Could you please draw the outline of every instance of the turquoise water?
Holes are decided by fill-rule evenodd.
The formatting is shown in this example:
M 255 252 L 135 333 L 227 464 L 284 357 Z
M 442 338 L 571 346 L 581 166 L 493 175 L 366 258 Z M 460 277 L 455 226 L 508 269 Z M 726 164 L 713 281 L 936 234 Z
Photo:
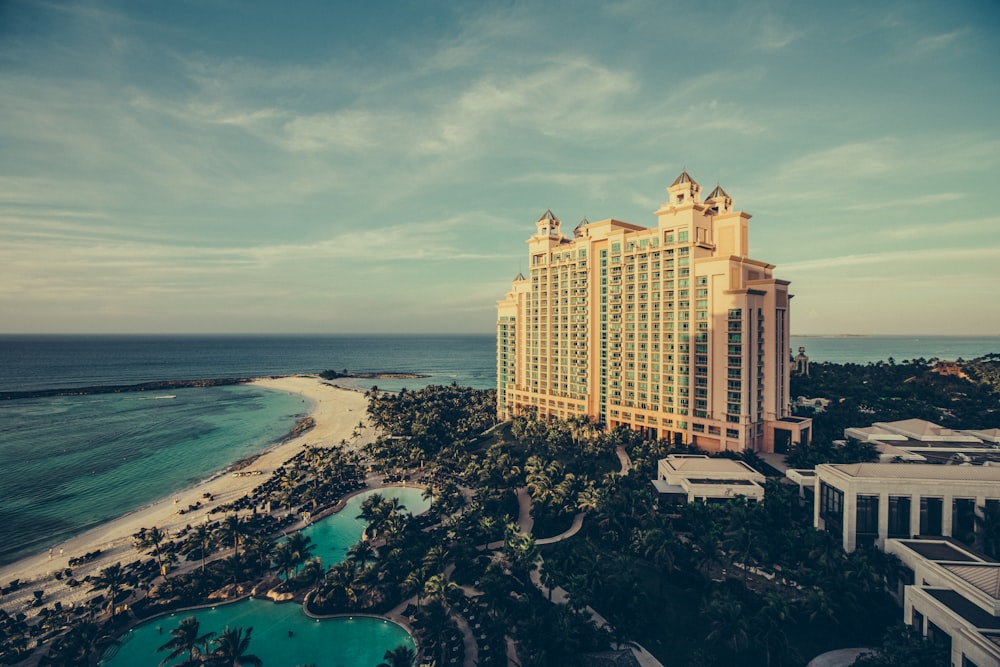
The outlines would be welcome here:
M 359 494 L 349 499 L 342 510 L 304 529 L 303 534 L 309 537 L 316 546 L 312 556 L 320 557 L 325 565 L 335 564 L 344 560 L 347 550 L 359 541 L 366 525 L 364 521 L 356 518 L 360 511 L 360 506 L 371 493 L 378 493 L 387 498 L 398 498 L 410 514 L 418 515 L 430 508 L 430 500 L 422 499 L 423 489 L 412 487 L 386 487 L 376 491 Z
M 382 619 L 362 617 L 317 620 L 307 617 L 299 604 L 278 604 L 262 600 L 247 600 L 211 609 L 183 612 L 153 620 L 128 633 L 117 655 L 101 663 L 107 667 L 156 667 L 166 654 L 155 649 L 170 640 L 169 631 L 178 626 L 182 619 L 194 615 L 199 621 L 202 632 L 220 632 L 226 627 L 253 628 L 248 652 L 261 658 L 265 667 L 293 667 L 297 665 L 314 664 L 318 667 L 373 667 L 383 661 L 384 652 L 402 644 L 414 648 L 413 640 L 402 627 Z
M 312 406 L 300 396 L 245 385 L 205 388 L 179 389 L 170 392 L 105 394 L 8 401 L 0 403 L 2 429 L 0 483 L 0 563 L 8 563 L 26 555 L 38 553 L 88 529 L 139 508 L 223 470 L 232 462 L 260 451 L 282 438 Z
M 246 600 L 241 602 L 193 612 L 181 612 L 149 621 L 127 634 L 123 645 L 114 657 L 101 663 L 107 667 L 156 666 L 165 654 L 155 649 L 170 640 L 169 630 L 178 625 L 183 618 L 194 616 L 199 620 L 202 632 L 219 632 L 226 627 L 254 628 L 249 652 L 261 658 L 266 667 L 290 667 L 312 663 L 320 667 L 372 667 L 382 661 L 384 652 L 402 644 L 413 648 L 413 640 L 403 628 L 385 620 L 362 617 L 341 617 L 316 621 L 305 616 L 299 604 L 278 604 L 262 600 Z M 376 492 L 387 498 L 397 498 L 414 516 L 429 509 L 430 501 L 422 498 L 423 489 L 411 487 L 388 487 L 359 494 L 351 498 L 340 511 L 317 522 L 303 531 L 317 545 L 312 555 L 319 556 L 327 566 L 342 561 L 348 548 L 360 539 L 366 523 L 356 518 L 364 499 Z

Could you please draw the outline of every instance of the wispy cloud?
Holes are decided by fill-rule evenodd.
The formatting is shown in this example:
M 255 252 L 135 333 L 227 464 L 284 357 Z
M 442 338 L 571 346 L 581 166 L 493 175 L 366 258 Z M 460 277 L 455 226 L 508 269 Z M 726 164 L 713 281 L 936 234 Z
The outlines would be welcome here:
M 932 261 L 936 267 L 945 262 L 955 262 L 977 260 L 991 260 L 1000 259 L 1000 246 L 992 247 L 962 248 L 945 248 L 918 250 L 903 250 L 874 253 L 851 254 L 841 256 L 821 258 L 786 263 L 780 268 L 789 273 L 802 273 L 840 269 L 865 265 L 880 265 L 904 263 L 919 264 Z

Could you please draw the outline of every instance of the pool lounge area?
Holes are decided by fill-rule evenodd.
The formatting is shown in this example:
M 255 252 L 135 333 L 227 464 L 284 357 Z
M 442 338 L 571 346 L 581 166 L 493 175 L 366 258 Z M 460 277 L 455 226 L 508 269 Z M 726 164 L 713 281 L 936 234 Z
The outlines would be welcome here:
M 202 631 L 219 633 L 226 627 L 254 628 L 247 653 L 259 656 L 267 667 L 278 667 L 314 664 L 318 667 L 372 667 L 382 661 L 385 652 L 401 645 L 414 649 L 414 640 L 402 626 L 383 618 L 364 616 L 340 616 L 324 619 L 309 618 L 298 603 L 277 604 L 269 600 L 251 599 L 188 611 L 181 611 L 152 619 L 134 628 L 123 636 L 120 648 L 100 662 L 103 667 L 157 666 L 167 653 L 155 649 L 171 640 L 170 630 L 176 628 L 183 619 L 192 616 L 198 619 Z M 387 498 L 398 498 L 411 514 L 419 514 L 429 509 L 430 501 L 422 498 L 423 489 L 415 487 L 387 487 L 363 492 L 350 498 L 341 510 L 303 529 L 316 546 L 313 552 L 327 567 L 343 560 L 346 550 L 360 539 L 366 524 L 357 518 L 361 503 L 370 495 L 378 493 Z M 170 664 L 183 662 L 182 655 Z

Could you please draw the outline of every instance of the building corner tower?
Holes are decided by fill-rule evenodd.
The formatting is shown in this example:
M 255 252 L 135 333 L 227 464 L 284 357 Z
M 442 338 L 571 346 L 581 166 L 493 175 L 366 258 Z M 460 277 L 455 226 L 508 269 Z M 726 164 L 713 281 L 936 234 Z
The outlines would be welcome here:
M 500 419 L 508 419 L 528 408 L 544 417 L 588 416 L 609 428 L 628 426 L 654 438 L 696 446 L 708 451 L 785 451 L 790 445 L 810 440 L 811 421 L 790 415 L 789 282 L 772 277 L 773 265 L 749 258 L 749 214 L 735 209 L 732 198 L 718 185 L 703 201 L 700 186 L 684 170 L 667 190 L 669 199 L 656 211 L 657 226 L 648 228 L 612 219 L 590 223 L 585 217 L 567 238 L 561 231 L 561 221 L 549 210 L 537 221 L 535 234 L 528 239 L 529 275 L 519 274 L 497 308 L 497 408 Z

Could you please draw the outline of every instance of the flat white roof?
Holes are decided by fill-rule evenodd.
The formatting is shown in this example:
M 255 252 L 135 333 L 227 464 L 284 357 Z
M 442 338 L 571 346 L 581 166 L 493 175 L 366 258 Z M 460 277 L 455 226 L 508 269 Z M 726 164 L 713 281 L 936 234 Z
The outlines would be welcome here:
M 880 478 L 926 480 L 940 480 L 995 481 L 1000 483 L 1000 466 L 916 464 L 892 463 L 858 463 L 854 464 L 819 464 L 817 471 L 826 468 L 835 470 L 846 476 L 858 478 Z

